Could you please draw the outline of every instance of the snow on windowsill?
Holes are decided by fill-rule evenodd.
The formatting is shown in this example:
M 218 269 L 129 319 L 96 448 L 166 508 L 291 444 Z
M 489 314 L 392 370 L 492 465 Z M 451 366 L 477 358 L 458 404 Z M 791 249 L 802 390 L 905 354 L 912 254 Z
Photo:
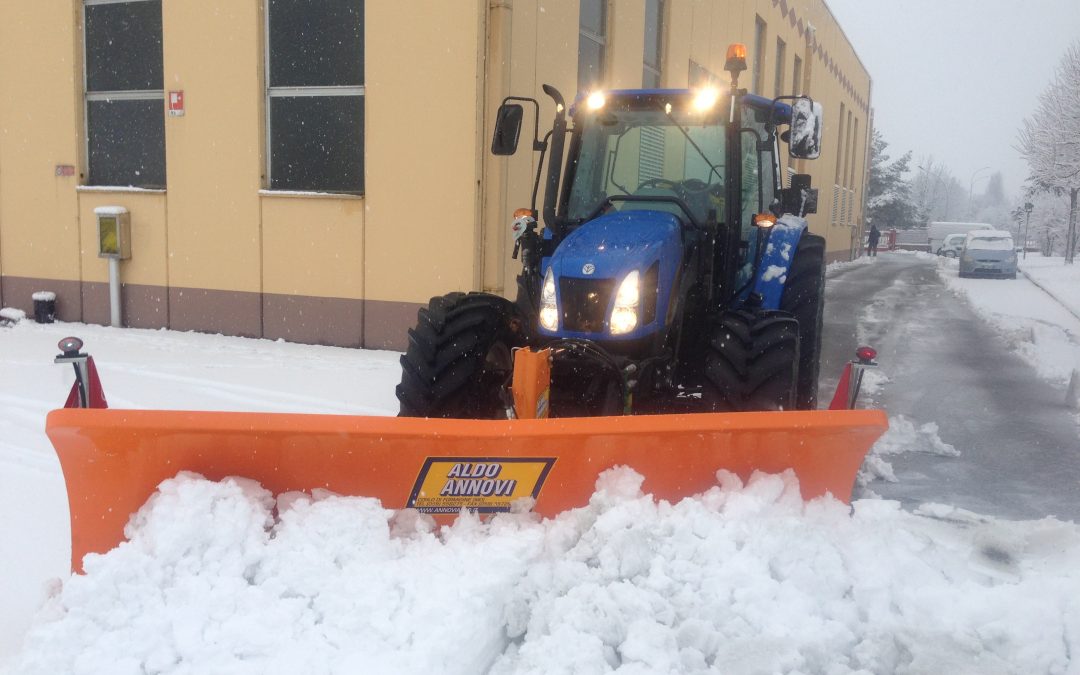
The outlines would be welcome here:
M 137 193 L 160 194 L 165 194 L 167 189 L 147 188 L 143 188 L 131 186 L 94 186 L 83 185 L 75 187 L 77 192 L 98 192 L 121 193 Z
M 292 197 L 311 198 L 334 199 L 362 200 L 365 195 L 360 195 L 345 193 L 335 193 L 308 191 L 299 191 L 279 190 L 259 189 L 259 196 L 276 197 Z
M 119 206 L 101 206 L 94 209 L 95 215 L 102 216 L 108 216 L 112 215 L 119 216 L 128 213 L 128 211 L 125 207 Z

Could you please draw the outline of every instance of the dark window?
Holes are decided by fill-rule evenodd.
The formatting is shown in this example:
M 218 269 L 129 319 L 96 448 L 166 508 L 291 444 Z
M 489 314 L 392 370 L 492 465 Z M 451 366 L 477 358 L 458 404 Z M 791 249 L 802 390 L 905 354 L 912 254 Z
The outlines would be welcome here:
M 270 59 L 271 87 L 358 86 L 364 84 L 364 62 L 363 39 L 364 20 L 362 3 L 355 0 L 272 0 L 270 18 Z
M 752 70 L 752 92 L 758 94 L 763 94 L 763 74 L 765 55 L 766 23 L 759 17 L 755 17 L 755 37 Z
M 364 113 L 363 98 L 355 96 L 302 96 L 298 97 L 272 97 L 271 102 L 271 116 L 275 131 L 271 147 L 273 188 L 283 190 L 315 190 L 329 192 L 353 192 L 363 185 L 363 143 Z
M 774 89 L 774 97 L 785 96 L 784 87 L 784 76 L 786 45 L 782 39 L 777 38 Z
M 646 0 L 644 44 L 643 82 L 644 88 L 659 88 L 661 81 L 661 73 L 664 20 L 664 0 Z
M 88 151 L 92 185 L 137 186 L 149 188 L 164 188 L 166 183 L 163 157 L 164 137 L 164 120 L 161 99 L 144 99 L 140 100 L 90 100 L 87 106 L 87 124 L 91 132 L 88 139 Z
M 163 188 L 166 182 L 165 172 L 162 30 L 161 0 L 85 0 L 84 5 L 88 184 Z
M 268 83 L 267 92 L 269 185 L 270 189 L 362 194 L 364 190 L 364 0 L 268 0 Z
M 163 81 L 162 24 L 160 0 L 152 1 L 121 2 L 112 4 L 86 6 L 86 62 L 87 90 L 94 91 L 161 90 Z
M 581 0 L 580 5 L 579 36 L 578 91 L 586 91 L 601 86 L 603 82 L 605 64 L 607 33 L 607 21 L 606 0 Z

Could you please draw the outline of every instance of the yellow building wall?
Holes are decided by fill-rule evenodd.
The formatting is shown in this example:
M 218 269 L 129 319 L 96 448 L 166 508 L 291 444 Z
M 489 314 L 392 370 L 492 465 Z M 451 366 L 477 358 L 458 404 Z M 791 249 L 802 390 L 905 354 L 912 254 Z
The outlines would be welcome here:
M 612 2 L 608 4 L 608 43 L 606 71 L 606 88 L 619 89 L 641 88 L 643 84 L 644 33 L 645 27 L 645 0 L 637 0 L 629 2 Z M 574 16 L 575 26 L 578 19 Z
M 170 286 L 254 292 L 261 291 L 259 190 L 261 186 L 263 134 L 262 45 L 263 23 L 259 0 L 186 0 L 162 3 L 165 90 L 184 90 L 186 113 L 183 117 L 165 116 L 169 236 L 169 280 Z
M 75 189 L 78 176 L 57 176 L 57 165 L 77 165 L 80 151 L 81 108 L 76 53 L 76 16 L 82 13 L 79 0 L 52 0 L 40 3 L 0 2 L 0 83 L 3 93 L 0 102 L 0 271 L 4 276 L 62 280 L 80 277 L 80 246 Z
M 264 262 L 264 292 L 277 294 L 358 299 L 364 299 L 364 227 L 364 200 L 358 197 L 348 198 L 277 196 L 264 193 L 262 200 L 263 256 Z
M 366 194 L 364 288 L 370 300 L 425 304 L 430 297 L 457 290 L 476 289 L 480 284 L 480 176 L 486 147 L 479 140 L 483 134 L 483 56 L 486 0 L 417 0 L 413 2 L 366 2 L 366 47 Z
M 502 43 L 510 52 L 491 50 L 488 62 L 500 70 L 485 102 L 486 123 L 483 135 L 478 141 L 481 151 L 489 156 L 485 165 L 485 178 L 493 177 L 502 189 L 492 184 L 486 192 L 486 207 L 484 211 L 484 290 L 513 297 L 516 293 L 516 276 L 521 270 L 520 260 L 513 260 L 510 226 L 514 209 L 529 207 L 539 154 L 530 149 L 534 131 L 532 105 L 526 105 L 526 115 L 517 152 L 513 157 L 491 157 L 488 152 L 494 128 L 495 112 L 503 97 L 510 95 L 535 98 L 540 104 L 539 125 L 541 139 L 551 127 L 555 114 L 555 104 L 542 90 L 542 84 L 550 84 L 561 92 L 568 108 L 576 97 L 579 8 L 577 2 L 550 2 L 534 0 L 515 0 L 509 5 L 509 43 Z M 541 224 L 547 160 L 536 203 Z
M 81 239 L 85 244 L 81 251 L 82 281 L 108 283 L 108 260 L 98 257 L 98 232 L 95 208 L 105 206 L 122 206 L 128 209 L 130 216 L 131 258 L 120 262 L 121 279 L 126 283 L 161 287 L 167 285 L 168 271 L 168 241 L 165 194 L 161 192 L 114 192 L 94 190 L 79 190 L 78 195 L 78 222 Z
M 163 3 L 164 89 L 185 91 L 186 115 L 165 118 L 167 191 L 79 189 L 86 166 L 83 121 L 81 0 L 0 3 L 0 78 L 6 95 L 0 103 L 0 273 L 4 303 L 21 305 L 30 288 L 55 279 L 67 319 L 101 320 L 107 268 L 93 245 L 95 206 L 123 205 L 132 212 L 132 259 L 120 265 L 127 298 L 142 308 L 142 320 L 176 327 L 334 342 L 401 346 L 418 304 L 452 290 L 487 290 L 513 297 L 520 262 L 512 260 L 509 225 L 513 209 L 528 205 L 538 157 L 530 148 L 533 126 L 529 108 L 517 156 L 497 159 L 488 154 L 496 108 L 506 95 L 532 96 L 539 100 L 541 136 L 551 125 L 555 106 L 540 90 L 544 82 L 559 88 L 570 106 L 576 94 L 579 2 L 540 0 L 419 0 L 411 3 L 365 2 L 365 196 L 296 195 L 265 192 L 265 0 L 190 0 Z M 849 225 L 833 225 L 832 192 L 839 138 L 845 137 L 842 184 L 853 192 L 848 222 L 859 224 L 869 122 L 869 77 L 822 0 L 805 2 L 669 0 L 665 4 L 661 86 L 686 87 L 691 59 L 722 78 L 727 44 L 743 40 L 753 55 L 754 19 L 759 15 L 767 22 L 763 84 L 772 93 L 776 35 L 786 41 L 785 70 L 801 54 L 808 93 L 826 106 L 824 147 L 820 160 L 796 163 L 821 191 L 820 213 L 810 218 L 812 230 L 827 235 L 830 256 L 845 256 L 856 234 Z M 645 0 L 619 0 L 608 4 L 606 84 L 612 87 L 641 87 Z M 323 323 L 344 311 L 350 320 L 328 332 L 288 332 L 298 303 L 319 307 Z M 849 143 L 838 125 L 841 102 L 858 122 L 857 138 Z M 56 176 L 57 165 L 75 165 L 76 176 Z M 748 87 L 752 70 L 739 83 Z

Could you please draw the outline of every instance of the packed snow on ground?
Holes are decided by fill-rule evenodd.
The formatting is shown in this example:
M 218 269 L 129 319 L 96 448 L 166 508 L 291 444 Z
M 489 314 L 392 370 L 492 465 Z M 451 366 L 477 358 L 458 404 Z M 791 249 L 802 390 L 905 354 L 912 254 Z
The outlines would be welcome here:
M 1075 264 L 1065 265 L 1063 257 L 1047 257 L 1029 254 L 1027 258 L 1022 258 L 1019 262 L 1022 273 L 1049 293 L 1076 315 L 1080 316 L 1080 265 Z
M 112 407 L 393 414 L 398 354 L 193 334 L 23 321 L 0 330 L 0 508 L 6 514 L 0 535 L 1 659 L 9 673 L 329 673 L 772 672 L 1076 672 L 1080 634 L 1080 528 L 1054 519 L 1012 523 L 929 504 L 910 514 L 891 501 L 864 498 L 850 507 L 830 498 L 803 504 L 794 477 L 757 475 L 747 484 L 721 473 L 713 490 L 676 504 L 657 503 L 641 493 L 641 478 L 626 468 L 606 471 L 589 505 L 547 521 L 528 514 L 499 516 L 485 523 L 469 515 L 444 529 L 411 512 L 390 512 L 373 500 L 322 493 L 273 496 L 249 480 L 210 482 L 188 473 L 167 481 L 129 523 L 127 544 L 85 561 L 86 575 L 69 576 L 68 519 L 62 476 L 43 429 L 45 414 L 62 402 L 72 381 L 71 367 L 52 364 L 59 338 L 78 333 L 96 359 Z M 935 430 L 896 420 L 872 456 L 884 458 L 897 451 L 942 451 Z
M 1080 369 L 1080 321 L 1063 302 L 1070 301 L 1080 310 L 1080 270 L 1062 265 L 1062 259 L 1044 259 L 1029 254 L 1028 262 L 1020 264 L 1024 274 L 1015 279 L 977 278 L 958 278 L 958 262 L 954 259 L 938 258 L 938 272 L 953 292 L 967 300 L 974 310 L 998 330 L 1017 353 L 1034 366 L 1041 377 L 1056 384 L 1063 385 L 1068 382 L 1074 370 Z M 1023 276 L 1028 274 L 1040 281 L 1041 290 Z

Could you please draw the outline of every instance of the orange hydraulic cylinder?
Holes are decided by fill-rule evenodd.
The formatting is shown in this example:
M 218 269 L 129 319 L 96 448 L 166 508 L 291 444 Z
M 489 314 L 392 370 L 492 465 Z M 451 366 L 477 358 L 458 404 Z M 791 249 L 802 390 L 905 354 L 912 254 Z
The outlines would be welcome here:
M 543 349 L 535 352 L 527 347 L 514 351 L 514 368 L 512 389 L 516 414 L 519 419 L 546 419 L 549 415 L 551 358 L 551 349 Z

